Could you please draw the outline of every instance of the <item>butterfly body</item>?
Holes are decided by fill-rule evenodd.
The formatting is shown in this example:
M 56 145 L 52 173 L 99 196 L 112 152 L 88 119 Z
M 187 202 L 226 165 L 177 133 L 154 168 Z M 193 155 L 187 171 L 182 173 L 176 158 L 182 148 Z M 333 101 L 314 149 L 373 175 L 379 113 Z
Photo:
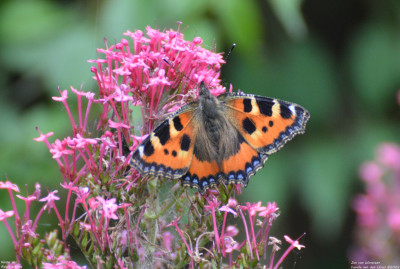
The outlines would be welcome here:
M 234 142 L 239 140 L 240 135 L 230 120 L 227 120 L 228 112 L 223 104 L 205 88 L 200 93 L 198 108 L 194 112 L 194 120 L 197 124 L 194 134 L 194 154 L 199 161 L 211 162 L 216 161 L 219 167 L 222 167 L 223 160 L 237 153 L 240 145 Z
M 132 155 L 131 164 L 143 175 L 161 176 L 170 179 L 181 179 L 182 185 L 197 188 L 202 195 L 209 188 L 216 186 L 221 182 L 228 184 L 241 184 L 246 187 L 250 177 L 263 167 L 269 155 L 277 151 L 297 134 L 303 133 L 310 114 L 303 108 L 295 104 L 266 97 L 234 93 L 227 93 L 216 97 L 212 95 L 203 83 L 201 83 L 199 98 L 196 102 L 186 105 L 170 116 L 155 129 L 137 148 Z

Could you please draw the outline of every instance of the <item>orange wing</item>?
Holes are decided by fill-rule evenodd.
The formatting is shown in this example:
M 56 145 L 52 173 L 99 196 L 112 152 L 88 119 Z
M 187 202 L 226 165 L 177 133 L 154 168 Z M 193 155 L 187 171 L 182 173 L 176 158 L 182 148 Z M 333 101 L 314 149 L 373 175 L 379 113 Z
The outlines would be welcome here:
M 194 128 L 193 121 L 194 112 L 188 105 L 184 111 L 180 110 L 172 115 L 155 129 L 136 149 L 132 155 L 131 161 L 131 165 L 137 169 L 141 175 L 162 176 L 169 179 L 176 179 L 182 177 L 188 170 L 192 160 L 194 144 L 193 137 Z
M 192 162 L 188 171 L 181 179 L 181 184 L 184 186 L 188 186 L 192 188 L 196 188 L 203 195 L 207 189 L 219 185 L 220 181 L 225 177 L 218 165 L 216 161 L 211 162 L 205 161 L 200 161 L 194 154 L 193 156 Z
M 220 97 L 222 105 L 224 104 L 230 119 L 242 135 L 246 142 L 259 152 L 270 155 L 280 149 L 296 135 L 305 132 L 305 126 L 310 116 L 309 112 L 299 105 L 276 99 L 252 95 L 236 94 L 227 94 Z
M 309 113 L 305 109 L 298 105 L 276 99 L 257 96 L 230 93 L 223 95 L 218 98 L 225 109 L 227 120 L 231 121 L 240 134 L 238 141 L 230 141 L 240 145 L 238 152 L 223 161 L 220 168 L 216 162 L 199 161 L 194 154 L 189 170 L 181 179 L 182 185 L 198 189 L 201 194 L 204 194 L 206 190 L 217 185 L 222 181 L 226 184 L 240 184 L 246 187 L 249 181 L 250 177 L 263 167 L 269 155 L 277 151 L 284 146 L 286 142 L 290 140 L 297 134 L 304 133 L 306 124 L 309 118 Z
M 240 184 L 246 187 L 249 181 L 250 177 L 254 175 L 257 171 L 261 169 L 268 158 L 268 154 L 260 153 L 245 141 L 242 139 L 240 149 L 236 154 L 229 157 L 228 159 L 223 161 L 222 166 L 222 170 L 225 176 L 223 181 L 227 184 Z
M 195 154 L 193 156 L 192 163 L 187 173 L 180 179 L 183 186 L 187 186 L 198 189 L 198 191 L 203 195 L 207 189 L 219 185 L 222 180 L 226 184 L 240 184 L 246 187 L 251 176 L 255 174 L 258 170 L 262 168 L 269 155 L 257 152 L 253 147 L 251 147 L 241 136 L 240 141 L 232 141 L 232 143 L 240 143 L 240 149 L 236 154 L 231 156 L 226 160 L 224 160 L 221 167 L 219 167 L 216 161 L 211 162 L 198 160 Z

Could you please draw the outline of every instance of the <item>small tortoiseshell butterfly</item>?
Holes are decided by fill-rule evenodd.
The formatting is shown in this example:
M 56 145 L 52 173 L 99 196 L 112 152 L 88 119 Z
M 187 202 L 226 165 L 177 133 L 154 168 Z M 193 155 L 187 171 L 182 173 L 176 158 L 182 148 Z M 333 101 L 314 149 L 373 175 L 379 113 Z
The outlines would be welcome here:
M 169 179 L 180 179 L 182 184 L 197 189 L 203 195 L 208 188 L 216 186 L 222 181 L 226 184 L 240 184 L 246 187 L 250 177 L 263 167 L 269 155 L 276 152 L 297 134 L 305 133 L 305 126 L 310 116 L 309 112 L 299 105 L 271 98 L 239 93 L 226 93 L 217 97 L 213 96 L 203 82 L 200 85 L 199 100 L 184 106 L 165 120 L 137 147 L 132 156 L 131 164 L 142 175 L 160 176 Z

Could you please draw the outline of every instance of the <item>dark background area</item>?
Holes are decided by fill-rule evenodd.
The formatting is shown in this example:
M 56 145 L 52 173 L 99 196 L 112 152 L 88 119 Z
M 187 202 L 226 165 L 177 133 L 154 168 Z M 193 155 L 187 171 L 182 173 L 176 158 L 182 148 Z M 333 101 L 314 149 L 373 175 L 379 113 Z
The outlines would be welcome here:
M 5 181 L 5 175 L 19 186 L 25 196 L 25 184 L 31 193 L 35 182 L 41 182 L 43 191 L 59 188 L 61 176 L 45 145 L 31 140 L 39 135 L 35 130 L 36 125 L 44 132 L 56 132 L 52 139 L 70 136 L 70 126 L 64 107 L 50 98 L 58 94 L 57 87 L 64 89 L 72 86 L 94 92 L 96 88 L 87 60 L 97 58 L 96 48 L 104 46 L 104 37 L 110 45 L 121 39 L 126 30 L 144 29 L 147 25 L 160 29 L 177 29 L 177 20 L 183 23 L 181 29 L 188 41 L 197 35 L 204 39 L 203 47 L 212 49 L 216 43 L 217 52 L 227 52 L 233 43 L 238 44 L 231 57 L 222 70 L 222 78 L 227 87 L 231 82 L 235 90 L 240 89 L 244 92 L 279 98 L 302 105 L 312 113 L 305 135 L 297 137 L 278 153 L 270 157 L 265 168 L 255 175 L 241 197 L 242 201 L 261 202 L 276 201 L 281 210 L 281 215 L 273 226 L 271 234 L 281 239 L 285 234 L 294 239 L 306 232 L 301 242 L 306 248 L 289 256 L 283 268 L 350 268 L 348 257 L 355 227 L 355 215 L 350 206 L 355 194 L 364 191 L 357 172 L 361 163 L 373 158 L 375 147 L 382 142 L 399 142 L 400 112 L 396 97 L 400 87 L 400 1 L 346 0 L 294 0 L 246 1 L 236 0 L 204 1 L 153 0 L 143 1 L 54 1 L 48 0 L 12 1 L 0 2 L 0 169 L 1 181 Z M 13 246 L 4 225 L 0 222 L 0 260 L 13 260 Z M 8 194 L 3 189 L 0 196 L 0 209 L 11 210 Z

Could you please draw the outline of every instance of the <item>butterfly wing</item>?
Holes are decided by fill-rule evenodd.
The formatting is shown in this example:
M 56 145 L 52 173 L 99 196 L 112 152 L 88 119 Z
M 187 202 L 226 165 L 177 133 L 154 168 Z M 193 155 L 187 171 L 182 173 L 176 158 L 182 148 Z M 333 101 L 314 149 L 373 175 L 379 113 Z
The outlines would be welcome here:
M 219 185 L 220 181 L 225 177 L 221 170 L 216 161 L 208 162 L 210 161 L 200 161 L 195 154 L 193 156 L 192 162 L 188 171 L 181 179 L 181 183 L 183 186 L 187 186 L 198 189 L 199 192 L 203 195 L 207 189 Z
M 239 151 L 222 162 L 223 181 L 227 184 L 241 184 L 246 187 L 250 178 L 261 168 L 267 160 L 269 155 L 277 151 L 282 147 L 297 134 L 304 133 L 306 124 L 309 118 L 309 113 L 305 109 L 298 105 L 276 99 L 258 96 L 233 93 L 228 93 L 219 97 L 220 102 L 224 106 L 227 119 L 231 121 L 240 134 L 238 143 L 240 143 Z
M 268 154 L 260 153 L 246 142 L 243 137 L 239 134 L 237 141 L 231 140 L 230 143 L 238 143 L 238 151 L 222 161 L 221 167 L 218 165 L 217 161 L 209 161 L 199 160 L 195 153 L 194 153 L 190 168 L 187 173 L 180 179 L 183 186 L 187 186 L 198 189 L 201 194 L 204 194 L 207 189 L 218 185 L 222 181 L 226 184 L 240 184 L 246 187 L 251 176 L 255 174 L 258 170 L 262 168 L 268 157 Z
M 270 155 L 280 149 L 297 134 L 301 134 L 305 132 L 305 126 L 310 116 L 309 112 L 299 105 L 272 98 L 251 95 L 237 94 L 232 93 L 221 96 L 221 103 L 224 104 L 230 119 L 240 132 L 246 142 L 259 152 Z
M 268 158 L 268 154 L 258 152 L 255 148 L 245 141 L 243 137 L 241 137 L 240 144 L 240 149 L 236 154 L 231 156 L 227 159 L 223 161 L 222 166 L 222 170 L 224 174 L 224 179 L 225 184 L 240 184 L 246 187 L 249 181 L 250 177 L 254 175 L 257 171 L 261 169 Z
M 194 132 L 193 120 L 195 107 L 192 105 L 187 105 L 180 110 L 169 117 L 156 128 L 136 149 L 132 155 L 131 161 L 131 165 L 137 169 L 141 175 L 161 176 L 170 179 L 176 179 L 182 177 L 188 170 L 192 161 L 194 144 L 193 138 Z

